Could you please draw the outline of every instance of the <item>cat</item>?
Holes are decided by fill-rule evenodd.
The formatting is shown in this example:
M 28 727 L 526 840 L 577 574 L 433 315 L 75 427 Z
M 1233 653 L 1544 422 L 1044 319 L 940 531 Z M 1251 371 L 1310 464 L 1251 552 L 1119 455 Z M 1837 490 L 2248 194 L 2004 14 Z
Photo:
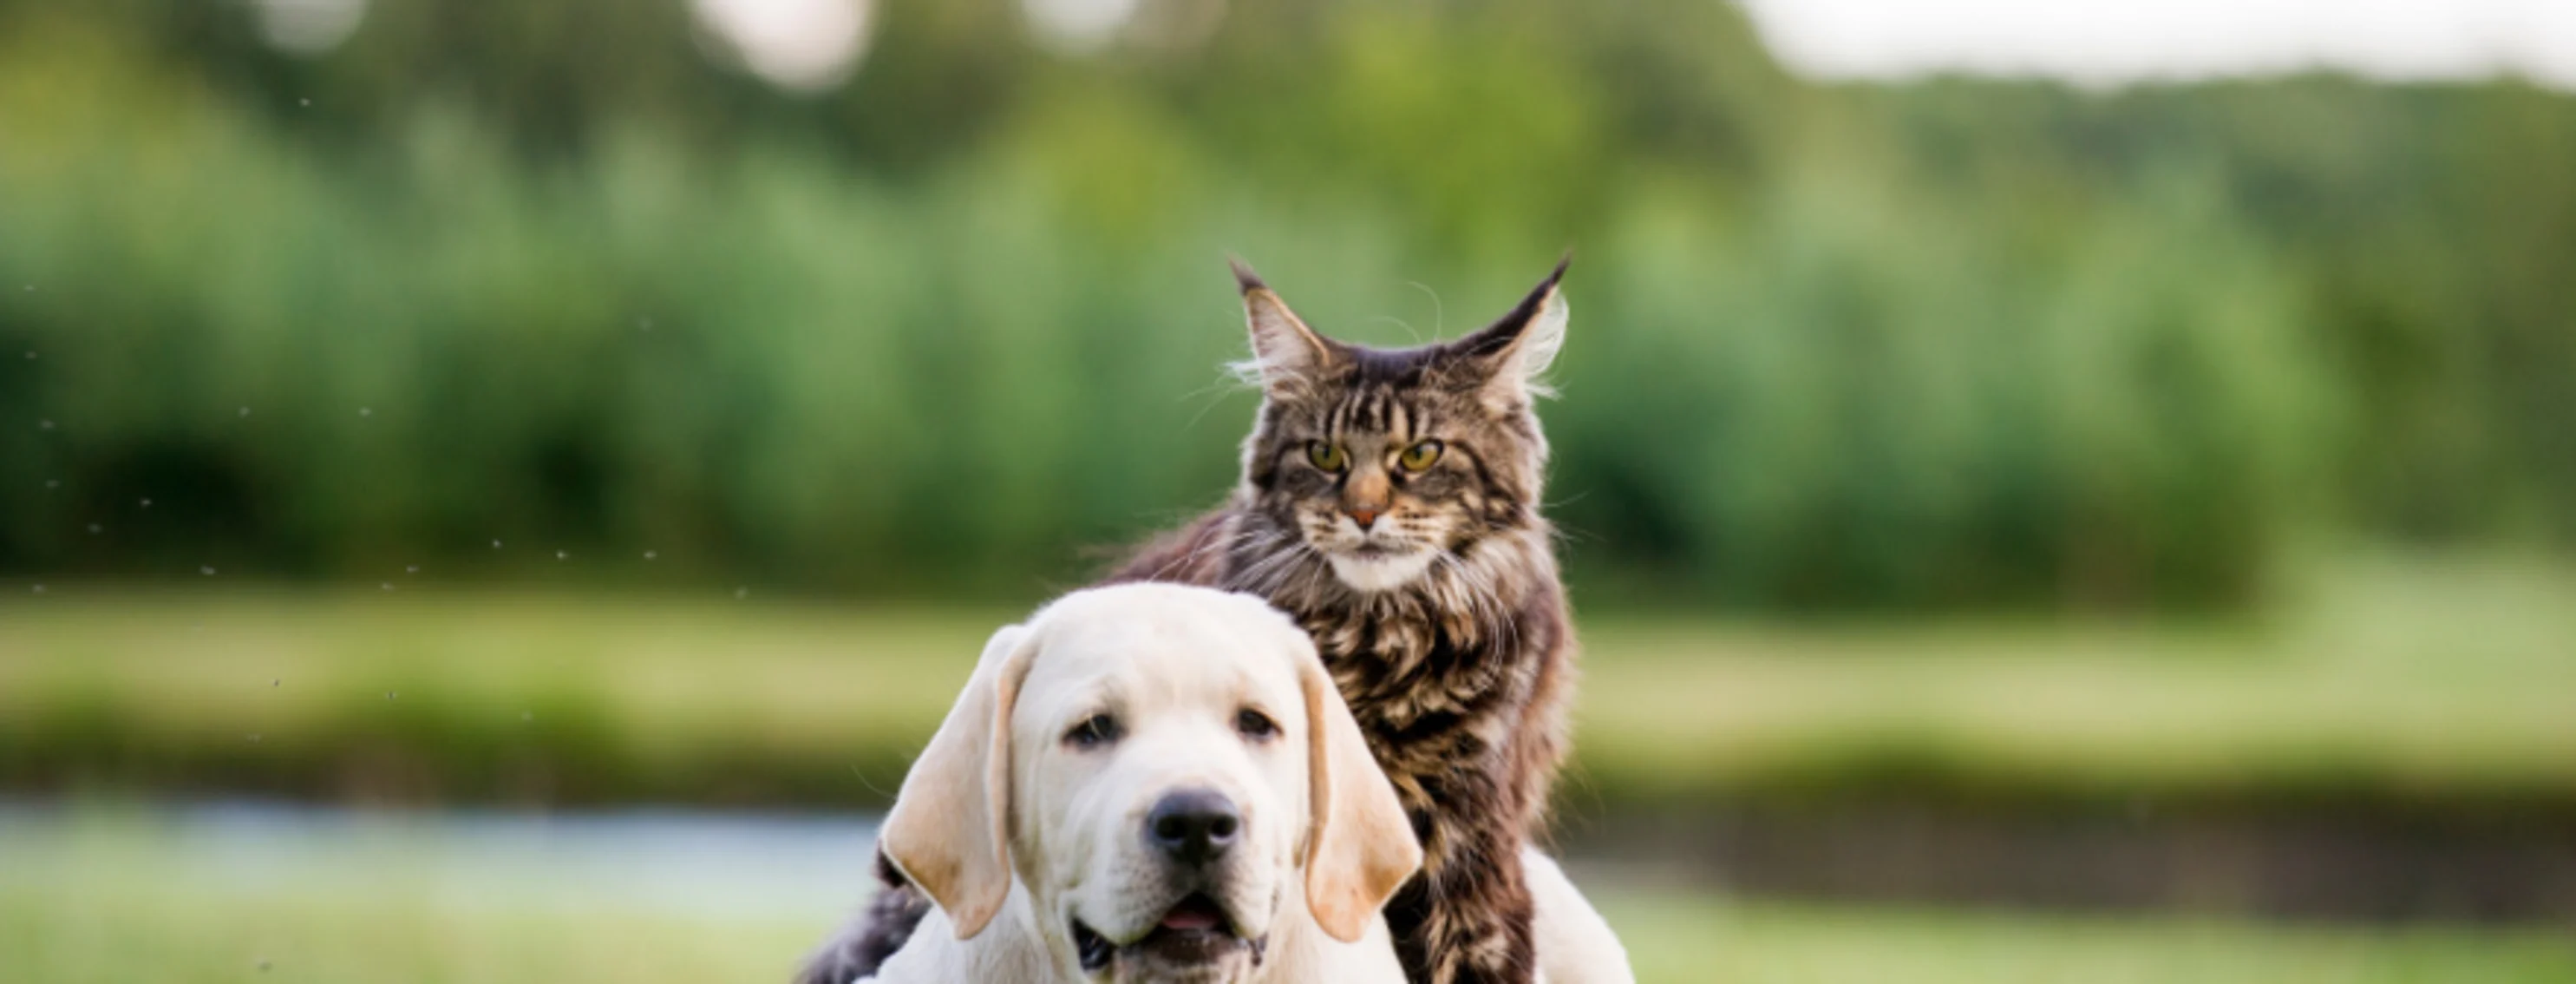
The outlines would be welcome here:
M 1486 329 L 1447 343 L 1390 352 L 1341 342 L 1315 333 L 1247 267 L 1236 266 L 1255 353 L 1244 374 L 1261 386 L 1265 400 L 1244 450 L 1242 483 L 1228 504 L 1142 551 L 1109 580 L 1174 580 L 1258 593 L 1295 617 L 1312 635 L 1424 840 L 1426 870 L 1386 910 L 1409 979 L 1420 984 L 1527 982 L 1532 974 L 1529 900 L 1515 859 L 1546 805 L 1548 787 L 1562 754 L 1574 649 L 1549 526 L 1538 513 L 1547 446 L 1531 404 L 1547 390 L 1538 382 L 1563 342 L 1562 261 L 1516 308 Z
M 1254 355 L 1237 368 L 1264 396 L 1253 431 L 1243 446 L 1242 480 L 1227 504 L 1142 548 L 1105 581 L 1172 581 L 1254 592 L 1292 615 L 1312 636 L 1423 840 L 1425 868 L 1385 910 L 1401 958 L 1414 984 L 1527 984 L 1534 976 L 1531 902 L 1518 864 L 1522 844 L 1543 818 L 1550 783 L 1563 754 L 1575 650 L 1549 524 L 1538 513 L 1548 448 L 1531 404 L 1549 392 L 1540 380 L 1562 344 L 1568 309 L 1559 289 L 1564 260 L 1505 317 L 1458 340 L 1386 351 L 1339 341 L 1314 332 L 1248 266 L 1235 262 Z M 880 859 L 880 876 L 890 886 L 871 907 L 864 930 L 826 945 L 799 979 L 806 984 L 847 984 L 899 946 L 927 905 Z

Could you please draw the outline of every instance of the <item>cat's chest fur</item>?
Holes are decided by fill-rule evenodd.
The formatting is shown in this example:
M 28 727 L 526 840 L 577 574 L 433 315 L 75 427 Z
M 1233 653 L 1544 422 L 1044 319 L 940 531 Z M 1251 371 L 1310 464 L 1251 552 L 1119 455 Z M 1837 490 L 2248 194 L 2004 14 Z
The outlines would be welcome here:
M 1514 600 L 1435 578 L 1397 591 L 1368 594 L 1280 592 L 1271 599 L 1295 617 L 1310 636 L 1381 763 L 1391 773 L 1427 776 L 1465 767 L 1499 750 L 1530 697 L 1540 653 L 1529 652 Z M 1414 784 L 1398 778 L 1399 789 L 1411 801 L 1420 794 Z M 1509 595 L 1525 595 L 1517 578 Z
M 1472 617 L 1407 599 L 1407 603 L 1329 607 L 1298 612 L 1300 624 L 1307 630 L 1344 695 L 1364 725 L 1381 725 L 1401 732 L 1388 737 L 1409 738 L 1415 730 L 1435 730 L 1457 718 L 1494 707 L 1506 696 L 1511 657 L 1498 643 L 1499 634 Z

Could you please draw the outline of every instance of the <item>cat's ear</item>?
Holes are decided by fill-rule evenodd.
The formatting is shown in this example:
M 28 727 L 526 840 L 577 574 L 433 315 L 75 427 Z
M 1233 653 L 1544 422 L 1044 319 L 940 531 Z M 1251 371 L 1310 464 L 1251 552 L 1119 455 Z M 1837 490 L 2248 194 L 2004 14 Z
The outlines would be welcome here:
M 1501 411 L 1524 406 L 1531 397 L 1554 395 L 1541 380 L 1563 345 L 1569 310 L 1559 285 L 1571 259 L 1570 252 L 1515 308 L 1488 327 L 1450 343 L 1451 354 L 1475 370 L 1474 378 L 1488 404 Z
M 1238 375 L 1261 386 L 1270 396 L 1292 396 L 1306 391 L 1312 382 L 1337 366 L 1347 356 L 1340 344 L 1315 333 L 1239 258 L 1229 259 L 1244 301 L 1253 357 L 1235 367 Z

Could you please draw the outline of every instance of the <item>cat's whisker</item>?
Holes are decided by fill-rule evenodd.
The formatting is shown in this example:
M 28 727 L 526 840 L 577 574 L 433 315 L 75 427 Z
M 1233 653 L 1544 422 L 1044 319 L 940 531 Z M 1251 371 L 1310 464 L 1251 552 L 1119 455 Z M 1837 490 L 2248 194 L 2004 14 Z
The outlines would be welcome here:
M 1407 281 L 1408 285 L 1416 288 L 1428 295 L 1434 306 L 1435 313 L 1434 338 L 1444 329 L 1445 319 L 1445 312 L 1440 298 L 1436 290 L 1427 284 L 1415 281 Z
M 1302 542 L 1292 540 L 1237 573 L 1235 580 L 1241 588 L 1263 594 L 1272 594 L 1277 585 L 1273 583 L 1278 576 L 1292 569 L 1313 552 L 1313 548 Z
M 1220 551 L 1229 553 L 1239 547 L 1249 545 L 1245 531 L 1238 528 L 1224 537 L 1211 538 L 1188 549 L 1177 553 L 1145 575 L 1144 580 L 1162 580 L 1190 568 L 1198 562 Z
M 1269 595 L 1273 575 L 1294 560 L 1295 554 L 1278 551 L 1237 573 L 1234 579 L 1236 588 Z

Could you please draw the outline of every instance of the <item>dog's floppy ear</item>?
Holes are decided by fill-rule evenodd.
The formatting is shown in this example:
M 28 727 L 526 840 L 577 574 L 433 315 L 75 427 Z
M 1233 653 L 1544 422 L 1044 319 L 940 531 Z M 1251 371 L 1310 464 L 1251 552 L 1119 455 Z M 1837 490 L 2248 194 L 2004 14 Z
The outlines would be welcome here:
M 1013 876 L 1009 856 L 1010 721 L 1018 690 L 1037 647 L 1031 629 L 1015 625 L 1001 628 L 988 641 L 974 674 L 936 733 L 910 770 L 880 832 L 880 849 L 912 883 L 924 890 L 952 920 L 959 940 L 980 934 L 1007 898 Z
M 1309 653 L 1300 660 L 1300 680 L 1308 723 L 1311 812 L 1306 873 L 1307 902 L 1314 919 L 1331 937 L 1344 942 L 1357 942 L 1388 900 L 1422 864 L 1422 851 L 1395 791 L 1367 747 L 1366 739 L 1320 662 Z

